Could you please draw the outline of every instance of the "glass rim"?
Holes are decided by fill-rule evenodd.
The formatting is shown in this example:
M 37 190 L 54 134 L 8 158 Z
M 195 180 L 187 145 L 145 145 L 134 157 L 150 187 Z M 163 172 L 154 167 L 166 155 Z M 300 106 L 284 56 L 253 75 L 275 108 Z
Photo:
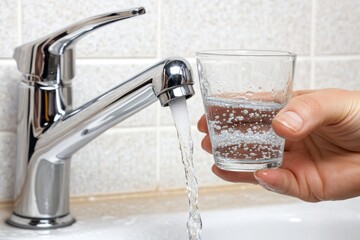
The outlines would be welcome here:
M 199 58 L 204 57 L 289 57 L 296 58 L 296 54 L 291 52 L 286 51 L 270 50 L 262 50 L 242 49 L 216 49 L 212 50 L 205 50 L 196 52 L 196 56 Z

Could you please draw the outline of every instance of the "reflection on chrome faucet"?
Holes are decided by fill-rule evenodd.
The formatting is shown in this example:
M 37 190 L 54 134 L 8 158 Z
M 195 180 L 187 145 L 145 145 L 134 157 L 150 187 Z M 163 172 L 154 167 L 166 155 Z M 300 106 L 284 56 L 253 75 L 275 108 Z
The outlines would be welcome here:
M 98 28 L 113 22 L 145 14 L 145 9 L 140 7 L 128 10 L 110 13 L 90 18 L 76 23 L 38 40 L 16 47 L 14 55 L 18 68 L 23 74 L 19 89 L 19 96 L 15 198 L 15 209 L 7 223 L 17 227 L 35 229 L 55 228 L 69 225 L 75 222 L 69 211 L 69 187 L 70 165 L 71 156 L 86 144 L 108 129 L 159 99 L 162 106 L 167 106 L 169 102 L 178 97 L 190 97 L 194 94 L 192 77 L 190 65 L 184 58 L 171 58 L 165 59 L 82 106 L 77 109 L 72 110 L 72 96 L 71 81 L 75 74 L 75 44 L 81 37 Z

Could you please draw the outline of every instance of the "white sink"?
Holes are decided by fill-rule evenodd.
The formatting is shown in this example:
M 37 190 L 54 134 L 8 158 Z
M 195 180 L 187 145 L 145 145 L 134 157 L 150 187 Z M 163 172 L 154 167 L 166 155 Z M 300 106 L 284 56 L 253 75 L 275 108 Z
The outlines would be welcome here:
M 287 239 L 296 240 L 333 240 L 360 239 L 360 199 L 343 202 L 330 202 L 317 204 L 305 203 L 301 203 L 254 208 L 233 210 L 208 212 L 204 214 L 204 224 L 203 239 L 213 240 L 218 239 L 242 239 L 246 240 L 253 239 L 270 239 L 283 240 Z
M 202 240 L 230 240 L 234 239 L 249 240 L 253 239 L 300 240 L 337 240 L 360 239 L 360 198 L 350 200 L 319 203 L 309 203 L 299 202 L 246 207 L 217 210 L 209 210 L 201 211 L 203 222 Z M 62 229 L 36 231 L 15 229 L 4 225 L 0 226 L 0 239 L 14 240 L 23 239 L 82 240 L 110 240 L 114 239 L 129 240 L 182 240 L 187 239 L 186 225 L 187 213 L 183 212 L 121 216 L 114 214 L 100 214 L 96 217 L 81 216 L 77 216 L 77 223 L 70 227 Z

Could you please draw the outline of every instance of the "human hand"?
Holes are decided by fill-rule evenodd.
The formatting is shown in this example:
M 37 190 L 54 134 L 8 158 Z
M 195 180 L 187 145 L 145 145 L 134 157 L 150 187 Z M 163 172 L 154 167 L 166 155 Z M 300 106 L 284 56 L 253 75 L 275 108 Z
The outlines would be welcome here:
M 254 173 L 244 172 L 231 172 L 220 169 L 214 165 L 212 169 L 215 174 L 226 181 L 258 183 L 269 190 L 313 202 L 325 200 L 337 200 L 360 196 L 360 92 L 334 89 L 296 91 L 288 104 L 277 114 L 272 123 L 273 130 L 280 136 L 285 138 L 286 142 L 283 162 L 281 167 L 277 169 L 259 170 Z M 208 132 L 205 116 L 202 116 L 198 123 L 198 129 L 207 134 L 202 141 L 202 148 L 211 153 L 211 144 Z

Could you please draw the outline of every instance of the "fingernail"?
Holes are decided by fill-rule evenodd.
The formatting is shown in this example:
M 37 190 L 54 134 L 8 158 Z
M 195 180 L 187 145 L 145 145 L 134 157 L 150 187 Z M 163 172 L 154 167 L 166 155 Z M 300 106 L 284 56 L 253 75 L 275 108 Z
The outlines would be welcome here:
M 255 172 L 254 176 L 257 181 L 258 181 L 259 185 L 260 185 L 264 188 L 270 191 L 277 192 L 277 191 L 274 187 L 270 185 L 265 183 L 261 178 L 257 176 L 257 174 L 261 174 L 265 175 L 268 173 L 264 172 L 260 172 L 262 173 L 256 172 Z
M 302 129 L 303 123 L 303 119 L 296 113 L 291 111 L 287 111 L 282 113 L 281 113 L 276 116 L 275 120 L 281 123 L 281 124 L 294 131 L 297 132 Z

